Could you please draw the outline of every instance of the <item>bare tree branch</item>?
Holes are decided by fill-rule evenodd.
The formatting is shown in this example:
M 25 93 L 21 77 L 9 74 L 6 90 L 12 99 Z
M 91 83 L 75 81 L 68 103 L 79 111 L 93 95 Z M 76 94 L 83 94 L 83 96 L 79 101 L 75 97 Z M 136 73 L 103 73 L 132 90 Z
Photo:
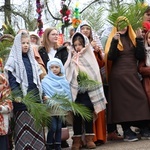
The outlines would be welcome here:
M 47 0 L 45 0 L 45 4 L 48 11 L 52 18 L 56 20 L 62 20 L 62 18 L 58 18 L 53 15 L 50 10 L 48 4 Z

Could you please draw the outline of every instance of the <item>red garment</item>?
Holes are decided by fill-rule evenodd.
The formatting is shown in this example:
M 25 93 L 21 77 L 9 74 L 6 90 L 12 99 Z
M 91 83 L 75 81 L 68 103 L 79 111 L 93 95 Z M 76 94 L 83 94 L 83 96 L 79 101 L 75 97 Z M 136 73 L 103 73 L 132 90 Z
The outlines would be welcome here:
M 106 117 L 105 110 L 101 111 L 98 115 L 98 117 L 94 123 L 93 128 L 94 134 L 95 134 L 93 139 L 94 141 L 95 142 L 99 140 L 101 140 L 104 144 L 106 141 Z M 94 51 L 95 56 L 97 60 L 99 67 L 102 68 L 105 64 L 102 54 L 102 53 L 101 51 L 97 52 Z

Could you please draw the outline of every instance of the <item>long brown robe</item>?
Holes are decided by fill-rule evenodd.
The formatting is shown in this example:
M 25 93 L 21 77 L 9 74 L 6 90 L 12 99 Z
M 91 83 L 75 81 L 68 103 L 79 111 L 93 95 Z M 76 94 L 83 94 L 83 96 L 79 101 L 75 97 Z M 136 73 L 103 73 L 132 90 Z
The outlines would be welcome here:
M 145 120 L 149 120 L 150 118 L 150 111 L 146 95 L 141 83 L 138 73 L 137 64 L 138 61 L 135 54 L 137 49 L 132 45 L 128 36 L 123 36 L 122 35 L 121 40 L 124 50 L 122 51 L 116 51 L 117 57 L 118 58 L 113 59 L 112 64 L 112 66 L 109 78 L 109 97 L 110 101 L 108 105 L 108 123 L 117 123 L 135 121 Z M 115 50 L 117 49 L 117 45 L 118 43 L 115 44 L 115 40 L 114 40 L 111 45 L 110 50 Z M 110 58 L 112 53 L 109 50 L 108 56 L 110 60 Z M 137 39 L 137 45 L 139 45 L 140 40 L 139 42 Z

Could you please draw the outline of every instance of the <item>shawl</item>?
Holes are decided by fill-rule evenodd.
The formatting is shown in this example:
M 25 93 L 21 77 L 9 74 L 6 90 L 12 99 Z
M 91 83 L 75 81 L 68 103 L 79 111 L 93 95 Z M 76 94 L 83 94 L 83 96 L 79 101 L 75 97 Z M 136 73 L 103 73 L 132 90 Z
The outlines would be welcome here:
M 146 63 L 145 61 L 146 65 L 146 66 L 150 67 L 150 47 L 149 47 L 147 42 L 145 40 L 145 44 L 146 54 Z
M 22 59 L 22 51 L 21 38 L 21 34 L 23 33 L 18 33 L 20 34 L 17 34 L 14 40 L 14 43 L 12 47 L 7 61 L 5 65 L 4 70 L 6 73 L 7 75 L 8 71 L 12 72 L 13 76 L 16 78 L 16 82 L 20 84 L 22 92 L 24 97 L 27 93 L 28 86 L 29 82 L 28 84 L 27 74 L 26 71 L 25 66 Z M 33 81 L 37 86 L 38 90 L 39 88 L 40 96 L 42 92 L 41 89 L 41 85 L 39 76 L 42 72 L 36 60 L 35 59 L 34 55 L 33 50 L 30 45 L 29 49 L 27 53 L 28 56 L 32 67 L 33 75 Z
M 92 36 L 93 40 L 96 41 L 97 45 L 99 46 L 102 51 L 103 51 L 103 47 L 99 37 L 94 31 L 91 27 L 91 25 L 85 20 L 83 20 L 79 25 L 76 31 L 76 32 L 80 32 L 81 34 L 81 27 L 85 25 L 89 26 L 91 28 Z
M 131 25 L 126 17 L 122 16 L 118 17 L 118 18 L 116 22 L 116 26 L 113 27 L 111 32 L 107 40 L 105 47 L 105 65 L 106 69 L 105 67 L 107 79 L 108 82 L 108 76 L 110 72 L 112 63 L 112 61 L 108 60 L 108 54 L 111 42 L 113 38 L 117 31 L 117 27 L 119 22 L 122 21 L 123 21 L 127 22 L 128 26 L 128 33 L 129 37 L 131 40 L 134 46 L 136 46 L 136 39 L 135 41 L 136 36 L 134 30 L 133 30 Z M 119 41 L 117 47 L 119 51 L 123 51 L 123 46 L 120 40 Z
M 54 58 L 49 61 L 48 60 L 47 67 L 48 73 L 41 82 L 44 93 L 46 96 L 51 97 L 55 95 L 56 94 L 66 95 L 69 99 L 69 100 L 73 100 L 72 99 L 69 83 L 66 79 L 64 67 L 60 59 L 56 58 Z M 60 76 L 56 75 L 50 70 L 50 66 L 52 65 L 55 65 L 60 66 L 61 70 L 61 74 L 63 75 Z
M 0 112 L 0 135 L 6 135 L 8 133 L 9 123 L 9 118 L 10 112 L 11 112 L 13 108 L 12 101 L 7 99 L 8 95 L 9 97 L 10 91 L 10 90 L 8 82 L 5 76 L 3 75 L 5 74 L 0 74 L 0 81 L 1 85 L 0 94 L 0 106 L 2 109 Z
M 88 38 L 83 35 L 82 34 L 77 32 L 77 33 L 74 34 L 72 38 L 73 39 L 76 34 L 80 34 L 85 40 L 86 46 L 80 51 L 82 52 L 76 53 L 76 52 L 72 47 L 69 51 L 69 53 L 68 58 L 65 64 L 66 75 L 67 79 L 69 82 L 70 83 L 73 100 L 74 102 L 77 96 L 79 87 L 78 88 L 78 83 L 77 78 L 79 71 L 80 70 L 86 73 L 91 79 L 99 82 L 100 83 L 99 87 L 96 88 L 90 91 L 87 91 L 91 100 L 92 104 L 93 102 L 94 109 L 96 114 L 105 109 L 106 107 L 106 100 L 103 89 L 101 75 L 100 77 L 100 72 L 99 67 L 97 63 L 96 59 L 89 43 Z

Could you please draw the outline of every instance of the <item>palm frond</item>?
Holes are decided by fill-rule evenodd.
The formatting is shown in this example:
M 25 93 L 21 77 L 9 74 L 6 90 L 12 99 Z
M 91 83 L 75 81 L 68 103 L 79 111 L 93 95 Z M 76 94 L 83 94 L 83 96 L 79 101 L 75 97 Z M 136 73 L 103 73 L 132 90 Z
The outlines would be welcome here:
M 46 126 L 50 121 L 50 114 L 47 110 L 46 104 L 40 103 L 38 103 L 39 97 L 38 95 L 35 95 L 35 91 L 34 90 L 30 92 L 27 95 L 22 98 L 22 94 L 20 92 L 16 91 L 12 91 L 11 96 L 12 101 L 19 102 L 17 103 L 21 102 L 24 103 L 27 107 L 28 110 L 31 115 L 35 120 L 35 126 L 38 130 L 42 124 L 42 126 Z
M 73 112 L 73 114 L 77 114 L 81 115 L 82 118 L 86 120 L 90 120 L 92 116 L 92 115 L 89 109 L 86 107 L 80 104 L 78 104 L 69 100 L 65 95 L 63 95 L 55 94 L 55 95 L 48 99 L 47 102 L 49 111 L 54 113 L 55 114 L 62 114 L 60 115 L 64 116 L 68 114 L 68 112 Z
M 126 16 L 124 17 L 128 18 L 129 21 L 132 26 L 133 29 L 135 30 L 140 27 L 141 27 L 142 23 L 142 21 L 143 15 L 147 7 L 144 6 L 138 3 L 136 4 L 133 3 L 133 4 L 121 6 L 117 8 L 118 9 L 112 12 L 111 10 L 110 13 L 108 16 L 108 22 L 114 26 L 116 26 L 116 21 L 119 16 Z M 124 26 L 123 24 L 122 29 Z
M 84 93 L 85 91 L 89 91 L 92 90 L 100 85 L 101 84 L 97 81 L 90 79 L 91 78 L 87 75 L 88 74 L 84 72 L 80 70 L 79 69 L 78 80 L 79 88 L 79 92 Z

